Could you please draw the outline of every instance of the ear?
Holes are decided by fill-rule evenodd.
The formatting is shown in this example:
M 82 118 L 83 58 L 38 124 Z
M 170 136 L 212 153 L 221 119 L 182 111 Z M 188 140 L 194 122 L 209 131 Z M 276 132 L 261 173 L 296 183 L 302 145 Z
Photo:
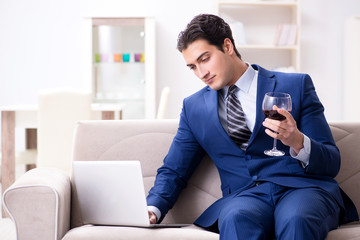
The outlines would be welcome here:
M 229 38 L 225 38 L 224 41 L 223 48 L 225 53 L 231 54 L 230 55 L 234 53 L 234 47 L 230 39 Z

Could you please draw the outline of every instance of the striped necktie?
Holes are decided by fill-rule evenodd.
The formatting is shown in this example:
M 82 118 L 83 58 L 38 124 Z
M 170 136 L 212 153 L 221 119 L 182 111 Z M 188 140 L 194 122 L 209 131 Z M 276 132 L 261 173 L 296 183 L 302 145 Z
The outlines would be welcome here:
M 229 87 L 227 102 L 226 104 L 227 108 L 227 113 L 228 129 L 229 135 L 234 142 L 244 150 L 245 150 L 248 144 L 249 139 L 251 135 L 251 132 L 247 126 L 245 116 L 242 108 L 240 102 L 236 96 L 237 85 L 233 85 Z

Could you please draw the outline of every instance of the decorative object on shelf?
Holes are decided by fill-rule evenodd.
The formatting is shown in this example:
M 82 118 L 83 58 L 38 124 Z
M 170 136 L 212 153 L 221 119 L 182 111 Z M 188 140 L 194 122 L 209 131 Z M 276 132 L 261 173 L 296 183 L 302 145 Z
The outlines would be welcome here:
M 123 53 L 122 58 L 123 62 L 130 62 L 130 54 L 128 53 Z
M 101 52 L 100 57 L 101 62 L 108 62 L 109 57 L 108 54 L 102 53 Z
M 115 54 L 114 55 L 114 62 L 121 62 L 122 60 L 122 54 L 118 53 L 117 53 Z
M 136 53 L 135 52 L 134 57 L 135 62 L 140 62 L 140 56 L 141 58 L 140 53 Z
M 140 62 L 145 62 L 145 53 L 141 53 L 140 56 Z
M 98 63 L 100 62 L 100 54 L 96 53 L 98 54 L 95 54 L 95 62 Z
M 274 45 L 283 46 L 288 46 L 295 45 L 296 43 L 297 32 L 297 28 L 296 24 L 279 24 L 277 27 L 277 28 L 274 39 Z

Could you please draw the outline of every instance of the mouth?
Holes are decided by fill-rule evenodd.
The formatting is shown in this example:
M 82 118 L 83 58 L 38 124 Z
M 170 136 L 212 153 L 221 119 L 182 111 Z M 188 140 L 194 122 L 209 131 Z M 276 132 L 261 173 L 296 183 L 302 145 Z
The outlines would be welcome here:
M 209 84 L 214 80 L 215 76 L 213 76 L 209 78 L 204 81 L 206 84 Z

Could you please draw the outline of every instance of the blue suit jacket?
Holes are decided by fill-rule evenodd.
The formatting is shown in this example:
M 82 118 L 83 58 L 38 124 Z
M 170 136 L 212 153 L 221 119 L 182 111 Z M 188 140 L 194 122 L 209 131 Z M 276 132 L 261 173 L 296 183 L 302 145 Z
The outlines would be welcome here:
M 241 150 L 231 139 L 220 123 L 218 112 L 218 92 L 206 87 L 184 100 L 178 131 L 161 168 L 159 168 L 154 187 L 150 191 L 147 199 L 148 205 L 158 206 L 163 218 L 167 212 L 174 204 L 181 190 L 185 187 L 188 180 L 202 158 L 206 152 L 212 158 L 220 174 L 223 197 L 212 205 L 197 219 L 195 223 L 207 228 L 216 222 L 220 210 L 230 196 L 253 186 L 256 181 L 269 181 L 284 186 L 297 188 L 316 187 L 324 189 L 334 197 L 343 211 L 343 221 L 352 221 L 358 218 L 356 208 L 349 198 L 341 191 L 334 179 L 340 169 L 340 153 L 334 142 L 331 132 L 323 113 L 324 109 L 316 94 L 311 78 L 305 74 L 291 74 L 268 71 L 256 65 L 252 65 L 258 72 L 258 80 L 256 106 L 256 122 L 246 151 Z M 272 145 L 273 139 L 266 134 L 262 123 L 265 117 L 262 111 L 262 101 L 265 93 L 274 91 L 290 93 L 292 100 L 292 109 L 291 114 L 297 123 L 298 129 L 311 139 L 311 152 L 309 165 L 304 169 L 297 160 L 289 156 L 289 148 L 278 141 L 278 148 L 285 151 L 286 155 L 282 157 L 271 157 L 264 155 L 264 149 Z

